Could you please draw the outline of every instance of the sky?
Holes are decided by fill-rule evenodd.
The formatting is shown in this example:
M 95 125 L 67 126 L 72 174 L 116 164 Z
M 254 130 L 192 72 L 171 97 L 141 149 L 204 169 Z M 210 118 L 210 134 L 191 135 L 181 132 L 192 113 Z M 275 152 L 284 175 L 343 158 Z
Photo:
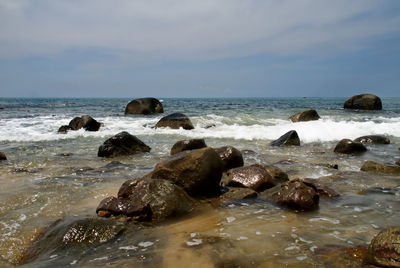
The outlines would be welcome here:
M 345 97 L 363 93 L 372 93 L 384 97 L 400 97 L 400 0 L 394 0 L 224 0 L 116 0 L 0 0 L 0 97 L 101 97 L 110 98 L 133 97 Z

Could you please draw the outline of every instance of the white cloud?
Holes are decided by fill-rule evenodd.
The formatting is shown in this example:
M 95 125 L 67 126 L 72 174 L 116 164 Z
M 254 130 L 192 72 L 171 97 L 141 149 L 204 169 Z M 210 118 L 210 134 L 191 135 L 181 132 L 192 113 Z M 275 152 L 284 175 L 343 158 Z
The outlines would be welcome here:
M 300 1 L 274 0 L 267 1 L 253 0 L 188 0 L 184 1 L 172 0 L 150 0 L 144 1 L 122 0 L 117 1 L 101 0 L 44 0 L 30 1 L 0 0 L 0 57 L 11 57 L 29 55 L 48 55 L 60 53 L 68 49 L 95 47 L 117 52 L 124 57 L 144 60 L 151 59 L 167 59 L 180 60 L 209 59 L 253 55 L 260 53 L 298 54 L 320 47 L 346 50 L 361 46 L 363 41 L 381 35 L 399 31 L 400 16 L 384 16 L 385 2 L 377 0 L 304 0 Z

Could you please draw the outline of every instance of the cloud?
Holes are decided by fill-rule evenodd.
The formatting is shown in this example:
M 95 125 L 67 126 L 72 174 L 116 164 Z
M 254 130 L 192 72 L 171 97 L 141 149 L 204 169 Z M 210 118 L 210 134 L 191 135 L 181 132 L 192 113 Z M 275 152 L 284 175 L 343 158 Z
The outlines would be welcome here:
M 338 0 L 334 1 L 308 0 L 298 1 L 276 0 L 263 1 L 257 0 L 188 0 L 184 1 L 172 0 L 153 0 L 143 1 L 121 0 L 117 1 L 101 0 L 43 0 L 31 1 L 0 0 L 0 58 L 39 55 L 51 56 L 73 49 L 83 49 L 94 48 L 104 50 L 126 60 L 145 62 L 151 60 L 203 60 L 256 55 L 262 53 L 269 53 L 287 55 L 306 54 L 319 49 L 331 49 L 339 51 L 345 51 L 362 47 L 365 41 L 378 36 L 399 32 L 400 16 L 397 12 L 390 13 L 394 6 L 399 7 L 396 1 L 362 0 Z

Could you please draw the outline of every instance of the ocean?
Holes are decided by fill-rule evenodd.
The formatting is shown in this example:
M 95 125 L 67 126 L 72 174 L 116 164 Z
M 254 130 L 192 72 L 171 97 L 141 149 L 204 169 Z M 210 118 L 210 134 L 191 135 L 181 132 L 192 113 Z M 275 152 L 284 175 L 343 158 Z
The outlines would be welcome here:
M 83 254 L 72 254 L 42 256 L 28 266 L 33 267 L 46 267 L 76 265 L 88 267 L 107 263 L 111 267 L 122 267 L 134 264 L 145 267 L 169 267 L 173 264 L 180 266 L 214 267 L 213 258 L 214 251 L 230 260 L 241 255 L 241 267 L 319 267 L 325 260 L 317 251 L 329 245 L 344 247 L 367 245 L 380 229 L 398 224 L 400 217 L 397 212 L 400 207 L 400 177 L 359 171 L 366 159 L 392 165 L 400 158 L 400 98 L 382 98 L 383 111 L 349 111 L 342 108 L 346 98 L 189 98 L 185 99 L 163 98 L 164 114 L 144 116 L 124 115 L 125 106 L 131 99 L 0 99 L 0 149 L 9 159 L 0 163 L 0 266 L 12 266 L 19 263 L 26 249 L 45 227 L 57 220 L 77 217 L 96 216 L 95 209 L 103 198 L 116 194 L 121 184 L 128 179 L 145 175 L 159 162 L 169 156 L 172 145 L 180 139 L 204 138 L 207 145 L 213 147 L 230 145 L 242 151 L 245 165 L 259 163 L 276 165 L 288 174 L 290 178 L 312 178 L 324 181 L 342 196 L 334 200 L 321 200 L 318 211 L 303 213 L 288 211 L 258 199 L 234 203 L 217 208 L 210 208 L 177 222 L 172 221 L 141 231 L 140 235 L 127 235 L 114 242 Z M 107 159 L 97 157 L 97 149 L 105 140 L 123 130 L 137 137 L 152 148 L 150 153 Z M 332 150 L 342 138 L 354 139 L 362 135 L 385 135 L 392 142 L 387 145 L 367 145 L 368 151 L 360 156 L 337 155 Z M 68 124 L 73 117 L 88 115 L 105 124 L 98 132 L 70 131 L 66 134 L 57 133 L 58 127 Z M 179 111 L 189 117 L 194 126 L 193 130 L 154 128 L 160 117 Z M 300 138 L 301 147 L 273 147 L 268 144 L 290 130 L 296 130 Z M 293 114 L 308 109 L 316 109 L 321 120 L 294 123 L 287 119 Z M 184 244 L 196 237 L 220 237 L 224 242 L 206 244 L 204 239 L 194 240 L 203 245 L 200 253 Z M 120 161 L 123 165 L 107 166 L 112 161 Z M 339 170 L 328 168 L 328 164 L 338 164 Z M 229 243 L 231 253 L 221 250 L 228 245 L 222 243 Z

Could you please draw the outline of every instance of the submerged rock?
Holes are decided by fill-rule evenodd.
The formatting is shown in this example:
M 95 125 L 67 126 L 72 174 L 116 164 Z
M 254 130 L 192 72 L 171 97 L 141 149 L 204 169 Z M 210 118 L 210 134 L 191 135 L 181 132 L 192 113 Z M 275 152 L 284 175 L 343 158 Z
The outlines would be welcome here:
M 137 98 L 139 99 L 135 99 L 128 103 L 125 109 L 125 114 L 140 114 L 145 115 L 157 113 L 163 113 L 163 107 L 161 103 L 158 99 L 154 98 Z
M 349 109 L 368 110 L 381 110 L 382 108 L 382 103 L 380 98 L 373 94 L 359 94 L 361 95 L 356 95 L 347 100 L 344 104 L 344 109 Z
M 396 175 L 400 175 L 400 166 L 385 165 L 372 161 L 366 161 L 361 168 L 362 171 L 369 171 L 379 173 Z
M 323 267 L 339 268 L 346 267 L 366 267 L 362 265 L 364 264 L 367 253 L 367 248 L 362 246 L 352 247 L 353 248 L 348 248 L 337 246 L 331 245 L 333 246 L 326 246 L 319 248 L 315 251 L 315 255 Z
M 310 186 L 315 189 L 320 197 L 326 197 L 330 198 L 337 197 L 341 196 L 337 192 L 330 188 L 319 183 L 318 180 L 312 179 L 306 179 L 308 178 L 304 179 L 303 178 L 302 182 L 309 186 Z
M 363 136 L 355 139 L 354 141 L 357 142 L 373 144 L 390 144 L 390 139 L 387 138 L 387 137 L 379 135 L 369 135 L 367 136 Z
M 367 259 L 367 263 L 383 267 L 400 267 L 400 227 L 393 227 L 384 230 L 377 234 L 372 240 L 368 248 Z
M 198 149 L 202 148 L 207 147 L 206 143 L 205 143 L 204 139 L 193 139 L 189 140 L 182 140 L 175 143 L 171 149 L 170 155 L 173 155 L 179 153 L 183 151 Z
M 347 139 L 341 139 L 343 140 L 339 141 L 334 149 L 335 154 L 336 153 L 349 154 L 359 154 L 364 152 L 368 150 L 367 149 L 363 144 L 359 142 L 355 142 L 351 140 Z
M 293 122 L 309 121 L 318 120 L 320 117 L 316 111 L 317 110 L 311 109 L 313 110 L 309 110 L 303 111 L 299 113 L 292 115 L 289 119 Z
M 155 126 L 155 128 L 166 127 L 172 128 L 173 129 L 177 129 L 182 128 L 186 130 L 189 130 L 194 129 L 193 125 L 189 118 L 185 115 L 181 113 L 174 113 L 160 119 Z
M 249 188 L 233 187 L 227 187 L 228 191 L 221 195 L 220 198 L 224 201 L 229 202 L 242 200 L 244 199 L 257 198 L 258 194 L 257 192 Z
M 124 131 L 108 139 L 99 147 L 98 154 L 99 157 L 114 157 L 119 156 L 130 155 L 142 152 L 148 152 L 152 149 L 136 137 Z
M 289 179 L 288 174 L 283 171 L 279 168 L 273 165 L 262 165 L 277 183 L 282 183 L 288 181 Z
M 5 154 L 1 152 L 0 153 L 0 161 L 3 160 L 7 160 L 7 158 Z
M 241 152 L 235 148 L 231 146 L 225 146 L 223 147 L 215 148 L 215 150 L 219 155 L 224 165 L 224 169 L 222 170 L 226 171 L 233 168 L 240 167 L 244 165 L 243 157 Z
M 153 172 L 147 175 L 153 179 L 163 179 L 168 180 L 182 187 L 185 191 L 191 195 L 202 195 L 204 196 L 218 194 L 220 191 L 220 183 L 223 167 L 222 161 L 214 149 L 208 147 L 200 149 L 186 151 L 176 154 L 157 164 Z
M 58 133 L 62 134 L 66 134 L 70 129 L 71 131 L 71 127 L 68 125 L 64 125 L 62 126 L 58 129 Z
M 295 130 L 291 130 L 280 137 L 276 140 L 271 142 L 270 145 L 273 146 L 300 146 L 300 140 L 296 131 Z

